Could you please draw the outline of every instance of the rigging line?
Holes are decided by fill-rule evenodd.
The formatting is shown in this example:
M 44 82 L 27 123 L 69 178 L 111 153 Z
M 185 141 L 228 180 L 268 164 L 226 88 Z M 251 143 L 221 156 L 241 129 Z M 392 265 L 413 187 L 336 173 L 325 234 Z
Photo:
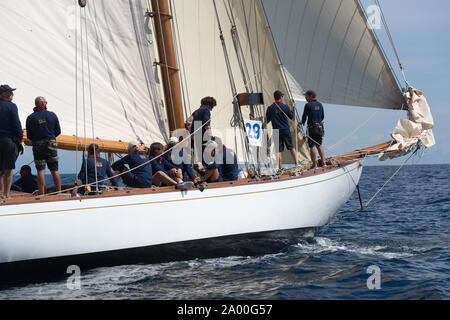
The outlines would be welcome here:
M 82 101 L 83 108 L 84 130 L 84 143 L 83 162 L 84 160 L 86 164 L 85 167 L 85 177 L 87 183 L 88 181 L 87 158 L 86 153 L 87 138 L 86 119 L 86 106 L 85 85 L 85 79 L 84 58 L 83 33 L 82 12 L 86 13 L 85 12 L 85 10 L 80 10 L 80 20 L 81 42 L 81 51 L 82 73 L 82 91 L 83 103 Z M 86 18 L 85 14 L 83 18 Z
M 255 70 L 255 76 L 260 77 L 256 81 L 258 85 L 258 81 L 259 79 L 259 92 L 263 92 L 263 87 L 262 68 L 262 63 L 261 48 L 259 39 L 260 31 L 259 33 L 259 28 L 257 26 L 257 8 L 256 1 L 258 0 L 254 0 L 253 3 L 254 3 L 253 8 L 254 6 L 254 16 L 256 28 L 256 39 L 258 54 L 258 66 L 259 70 Z
M 242 48 L 239 35 L 234 17 L 233 11 L 231 5 L 230 0 L 228 0 L 228 4 L 230 12 L 229 14 L 228 11 L 227 5 L 224 0 L 224 6 L 227 12 L 228 17 L 229 17 L 232 28 L 231 32 L 233 43 L 239 66 L 243 80 L 247 93 L 253 92 L 251 81 L 249 83 L 249 78 L 250 78 L 248 70 L 245 61 L 245 57 Z
M 362 128 L 379 113 L 379 110 L 377 110 L 364 122 L 349 134 L 330 147 L 330 149 L 334 149 L 341 144 L 351 137 Z
M 269 35 L 272 40 L 272 44 L 276 54 L 280 68 L 281 74 L 283 78 L 284 84 L 288 91 L 290 100 L 291 100 L 291 104 L 295 104 L 294 102 L 293 95 L 292 91 L 288 83 L 289 83 L 287 79 L 286 71 L 283 64 L 280 53 L 276 44 L 274 35 L 271 27 L 269 23 L 268 16 L 263 3 L 262 0 L 259 0 L 264 16 L 266 23 L 266 25 L 269 31 Z M 307 0 L 308 4 L 309 0 Z
M 20 171 L 22 170 L 18 170 L 18 171 L 15 172 L 17 173 L 14 173 L 13 177 L 18 176 L 16 175 L 20 174 Z M 34 163 L 34 160 L 31 161 L 31 162 L 26 165 L 29 166 L 33 163 Z
M 79 137 L 78 130 L 78 77 L 78 7 L 75 3 L 75 95 L 76 125 L 76 146 L 75 159 L 76 167 L 75 171 L 78 171 L 78 162 L 79 144 L 78 135 Z M 77 179 L 77 178 L 77 174 L 75 177 L 75 184 Z
M 239 66 L 243 80 L 247 93 L 253 92 L 253 88 L 247 65 L 245 60 L 245 56 L 242 47 L 233 11 L 230 0 L 228 0 L 228 4 L 230 12 L 229 14 L 228 11 L 227 6 L 224 0 L 224 6 L 230 19 L 230 22 L 232 26 L 232 31 L 231 29 L 233 43 Z M 250 148 L 247 135 L 244 137 L 241 133 L 241 138 L 246 150 L 247 157 L 249 162 L 251 161 L 253 165 L 258 163 L 254 158 L 253 152 Z M 243 117 L 242 110 L 239 106 L 240 124 L 242 128 L 242 133 L 246 133 L 245 127 L 243 123 Z M 250 107 L 251 113 L 250 111 L 251 118 L 254 118 L 254 107 Z M 244 14 L 245 16 L 245 8 L 243 8 Z
M 242 111 L 237 100 L 237 90 L 233 75 L 230 61 L 226 45 L 225 40 L 216 2 L 216 0 L 213 0 L 213 4 L 218 25 L 223 52 L 224 54 L 225 62 L 229 79 L 233 97 L 233 104 L 234 108 L 233 117 L 233 123 L 235 127 L 239 125 L 241 132 L 246 132 L 244 124 L 243 125 Z M 248 135 L 243 136 L 243 134 L 240 134 L 245 149 L 244 155 L 246 158 L 246 164 L 247 170 L 249 169 L 248 165 L 249 161 L 249 153 L 248 155 L 249 146 Z M 236 116 L 240 117 L 236 121 Z
M 172 148 L 167 150 L 160 155 L 151 159 L 150 159 L 146 162 L 145 162 L 140 165 L 133 168 L 111 177 L 106 178 L 102 180 L 98 181 L 98 183 L 102 183 L 107 181 L 113 179 L 120 177 L 126 174 L 134 171 L 140 168 L 149 164 L 153 161 L 165 155 L 171 151 L 173 149 L 183 144 L 187 141 L 188 141 L 198 132 L 204 128 L 202 127 L 204 127 L 210 123 L 205 123 L 197 129 L 191 134 L 185 138 L 173 147 Z M 96 184 L 94 182 L 92 183 L 87 183 L 84 185 L 79 186 L 75 186 L 75 187 L 63 190 L 66 193 L 74 190 L 80 188 L 85 188 L 94 184 Z M 60 194 L 60 192 L 52 192 L 54 193 L 50 193 L 42 195 L 43 196 L 48 196 Z M 119 158 L 121 158 L 119 154 Z
M 374 40 L 378 45 L 377 47 L 378 51 L 385 63 L 389 66 L 390 70 L 390 75 L 392 76 L 398 87 L 399 88 L 401 88 L 400 82 L 396 74 L 393 70 L 391 63 L 387 56 L 386 52 L 382 44 L 373 28 L 369 28 L 370 33 L 372 36 Z M 361 3 L 360 0 L 355 0 L 355 3 L 362 17 L 367 21 L 368 21 L 368 17 L 366 12 L 361 8 L 363 8 Z
M 163 31 L 160 7 L 159 5 L 159 1 L 156 1 L 157 7 L 158 13 L 157 11 L 160 30 L 161 30 L 162 42 L 165 66 L 166 73 L 169 90 L 170 99 L 172 116 L 173 116 L 173 124 L 176 129 L 176 118 L 175 114 L 173 96 L 173 92 L 170 79 L 169 67 L 168 65 L 166 48 L 165 43 L 164 33 Z M 167 100 L 166 103 L 170 103 Z M 163 68 L 162 65 L 161 68 Z
M 255 60 L 254 56 L 253 49 L 250 36 L 249 23 L 247 18 L 247 14 L 245 10 L 244 0 L 241 0 L 241 4 L 244 16 L 245 27 L 246 27 L 248 41 L 253 70 L 255 81 L 256 86 L 258 87 L 258 82 L 257 77 Z M 255 28 L 256 32 L 257 33 L 258 33 L 258 29 L 257 24 Z M 250 12 L 249 15 L 251 14 Z M 255 22 L 256 24 L 256 19 Z
M 92 89 L 91 74 L 90 61 L 89 44 L 89 40 L 87 24 L 87 19 L 85 19 L 85 27 L 86 45 L 87 63 L 88 71 L 88 75 L 89 97 L 90 101 L 91 117 L 91 122 L 92 138 L 94 142 L 95 140 L 94 119 L 93 103 L 92 98 Z M 96 193 L 98 193 L 98 184 L 97 155 L 97 151 L 95 147 L 95 142 L 94 144 L 94 167 L 96 186 Z M 86 166 L 87 168 L 87 164 L 86 162 Z
M 402 72 L 403 77 L 407 85 L 410 86 L 405 74 L 405 71 L 402 63 L 401 62 L 396 46 L 391 33 L 386 19 L 380 3 L 379 0 L 375 0 L 376 4 L 378 7 L 380 11 L 383 23 L 388 37 L 392 47 L 395 55 L 397 59 L 397 61 Z
M 338 217 L 334 219 L 327 223 L 327 225 L 330 225 L 342 220 L 350 216 L 360 212 L 365 211 L 365 210 L 382 191 L 393 179 L 406 165 L 412 158 L 413 156 L 417 154 L 420 149 L 420 145 L 418 145 L 416 149 L 401 165 L 385 183 L 381 186 L 364 206 L 363 209 L 359 209 L 344 215 Z

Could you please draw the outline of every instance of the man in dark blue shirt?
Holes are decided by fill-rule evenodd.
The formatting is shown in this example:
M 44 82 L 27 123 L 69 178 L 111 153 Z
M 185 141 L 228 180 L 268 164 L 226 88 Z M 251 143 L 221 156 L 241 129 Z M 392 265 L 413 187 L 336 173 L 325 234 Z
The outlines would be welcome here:
M 81 188 L 79 193 L 84 194 L 86 190 L 97 191 L 97 187 L 94 183 L 98 182 L 99 187 L 108 185 L 108 181 L 102 181 L 108 178 L 113 186 L 118 186 L 113 174 L 112 169 L 108 161 L 100 157 L 98 145 L 94 144 L 90 144 L 88 148 L 88 159 L 84 159 L 79 173 L 77 177 L 78 178 L 77 185 L 81 185 L 92 184 L 89 188 Z M 78 192 L 76 189 L 74 193 Z
M 124 173 L 130 169 L 131 171 L 126 173 L 121 176 L 123 181 L 128 187 L 135 188 L 152 188 L 152 182 L 153 172 L 149 157 L 145 152 L 141 151 L 138 143 L 134 141 L 129 143 L 128 150 L 131 153 L 112 164 L 112 169 L 117 172 Z M 129 165 L 129 169 L 125 166 L 125 165 Z
M 312 90 L 305 92 L 305 97 L 308 102 L 305 106 L 304 111 L 302 118 L 302 126 L 308 121 L 308 144 L 310 148 L 310 153 L 313 164 L 314 169 L 317 165 L 316 153 L 315 149 L 318 148 L 321 159 L 321 166 L 326 165 L 325 159 L 325 155 L 324 150 L 322 146 L 324 133 L 323 120 L 324 122 L 324 110 L 323 106 L 320 102 L 316 100 L 316 93 Z
M 22 165 L 20 172 L 21 178 L 15 182 L 14 183 L 12 187 L 12 189 L 26 193 L 32 193 L 38 189 L 37 184 L 37 177 L 33 175 L 32 174 L 31 166 L 25 165 L 23 167 Z
M 236 153 L 232 150 L 223 145 L 223 149 L 221 153 L 222 153 L 223 163 L 220 167 L 219 169 L 219 173 L 224 181 L 234 181 L 238 180 L 239 172 L 239 168 Z
M 282 92 L 277 90 L 274 94 L 275 102 L 267 109 L 266 116 L 267 123 L 272 123 L 273 130 L 278 130 L 279 134 L 279 150 L 277 156 L 280 171 L 282 168 L 282 154 L 286 148 L 290 151 L 295 163 L 297 164 L 297 152 L 293 145 L 291 133 L 290 128 L 289 119 L 293 120 L 295 115 L 294 112 L 294 107 L 290 107 L 285 104 L 283 104 L 282 99 L 284 95 Z
M 200 170 L 203 168 L 202 159 L 204 149 L 203 146 L 203 141 L 209 141 L 211 134 L 210 132 L 211 128 L 211 111 L 216 107 L 217 103 L 216 99 L 212 97 L 206 97 L 201 100 L 201 104 L 200 108 L 195 111 L 187 120 L 187 128 L 192 135 L 195 132 L 194 136 L 191 137 L 192 145 L 191 145 L 194 149 L 195 162 Z M 199 128 L 202 127 L 201 136 Z
M 39 194 L 45 194 L 45 170 L 47 165 L 52 175 L 55 187 L 57 191 L 61 191 L 61 179 L 58 170 L 58 159 L 56 138 L 61 134 L 61 130 L 58 118 L 55 113 L 47 110 L 47 102 L 45 98 L 40 96 L 35 99 L 35 106 L 33 114 L 29 115 L 26 121 L 27 138 L 32 141 L 34 159 L 36 168 L 38 172 L 38 184 Z
M 0 165 L 1 195 L 2 198 L 9 198 L 13 176 L 13 171 L 19 152 L 19 147 L 22 155 L 24 151 L 23 136 L 22 128 L 18 114 L 18 108 L 12 101 L 15 89 L 12 88 L 8 85 L 1 85 L 0 88 Z
M 202 178 L 204 181 L 209 182 L 235 181 L 238 180 L 239 172 L 239 168 L 238 164 L 237 157 L 234 151 L 228 148 L 223 144 L 221 148 L 216 141 L 209 141 L 205 147 L 206 152 L 210 153 L 210 162 L 205 164 L 206 170 Z
M 151 164 L 153 171 L 153 184 L 159 187 L 162 186 L 176 186 L 176 188 L 184 190 L 188 189 L 192 189 L 193 185 L 192 183 L 187 183 L 183 181 L 183 174 L 178 174 L 178 170 L 171 169 L 167 170 L 167 162 L 166 155 L 163 154 L 165 150 L 164 146 L 160 143 L 154 143 L 150 146 L 149 153 L 152 160 Z
M 169 144 L 167 147 L 167 152 L 164 156 L 164 169 L 168 172 L 173 176 L 175 176 L 180 179 L 184 179 L 186 175 L 194 184 L 198 181 L 197 180 L 193 170 L 190 161 L 187 161 L 187 159 L 184 159 L 185 151 L 182 147 Z

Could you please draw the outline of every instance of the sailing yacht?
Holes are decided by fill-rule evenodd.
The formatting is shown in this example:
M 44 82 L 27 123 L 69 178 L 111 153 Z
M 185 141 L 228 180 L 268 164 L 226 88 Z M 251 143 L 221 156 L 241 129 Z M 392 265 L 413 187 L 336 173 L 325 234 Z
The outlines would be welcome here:
M 71 265 L 103 265 L 148 260 L 161 261 L 180 255 L 196 258 L 198 252 L 211 245 L 226 247 L 226 239 L 252 239 L 246 243 L 258 244 L 281 233 L 297 234 L 301 230 L 315 229 L 325 225 L 348 200 L 358 186 L 366 156 L 378 156 L 385 158 L 400 156 L 412 151 L 418 144 L 428 147 L 433 145 L 431 113 L 421 92 L 408 86 L 403 90 L 376 37 L 359 2 L 355 0 L 326 1 L 232 0 L 88 0 L 84 1 L 64 0 L 3 0 L 0 15 L 1 30 L 7 34 L 0 55 L 2 63 L 1 81 L 17 88 L 15 99 L 22 122 L 31 111 L 30 104 L 36 96 L 44 95 L 60 120 L 63 133 L 58 139 L 59 149 L 73 151 L 75 160 L 94 141 L 110 157 L 127 153 L 128 141 L 137 140 L 144 145 L 167 141 L 175 131 L 184 129 L 186 121 L 204 96 L 214 96 L 219 103 L 212 113 L 214 134 L 220 135 L 225 145 L 235 151 L 240 161 L 256 173 L 238 181 L 209 184 L 205 190 L 178 191 L 171 187 L 159 188 L 110 190 L 97 195 L 72 197 L 69 193 L 34 196 L 16 195 L 0 204 L 0 275 L 60 262 L 59 267 Z M 392 141 L 333 157 L 325 167 L 308 171 L 309 154 L 297 115 L 291 125 L 300 164 L 282 175 L 263 172 L 271 167 L 270 163 L 261 164 L 250 152 L 250 143 L 245 121 L 258 121 L 264 125 L 264 114 L 275 90 L 285 92 L 290 104 L 304 100 L 302 88 L 314 88 L 324 103 L 409 111 L 409 119 L 400 120 Z M 293 162 L 287 153 L 283 158 L 284 163 Z

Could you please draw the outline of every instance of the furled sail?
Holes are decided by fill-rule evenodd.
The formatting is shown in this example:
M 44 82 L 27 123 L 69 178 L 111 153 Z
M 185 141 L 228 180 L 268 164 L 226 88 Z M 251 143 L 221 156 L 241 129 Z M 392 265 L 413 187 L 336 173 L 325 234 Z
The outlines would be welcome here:
M 17 88 L 15 101 L 19 107 L 21 121 L 23 125 L 28 114 L 32 113 L 35 97 L 41 95 L 47 97 L 49 109 L 58 115 L 64 135 L 76 135 L 118 141 L 138 140 L 145 143 L 164 140 L 167 135 L 167 131 L 159 95 L 159 86 L 155 79 L 151 46 L 150 19 L 145 17 L 146 1 L 110 1 L 104 0 L 88 1 L 86 8 L 81 8 L 75 0 L 49 0 L 45 1 L 25 0 L 3 0 L 0 15 L 0 26 L 3 44 L 0 51 L 1 69 L 1 81 Z M 92 131 L 92 119 L 94 124 Z
M 321 101 L 333 104 L 383 108 L 390 109 L 401 109 L 405 107 L 401 91 L 390 66 L 373 32 L 369 27 L 364 13 L 357 0 L 262 0 L 283 63 L 300 85 L 305 89 L 312 89 L 316 91 Z
M 391 135 L 394 140 L 393 142 L 385 152 L 380 155 L 380 160 L 384 161 L 385 160 L 403 156 L 413 151 L 419 142 L 426 148 L 429 148 L 435 145 L 435 138 L 432 130 L 434 127 L 434 121 L 427 101 L 422 92 L 411 87 L 405 95 L 408 105 L 409 115 L 408 119 L 400 119 L 397 126 Z
M 201 98 L 205 96 L 213 96 L 218 100 L 218 105 L 212 113 L 212 127 L 218 129 L 224 133 L 224 143 L 237 151 L 241 161 L 246 153 L 242 132 L 234 121 L 233 97 L 225 59 L 219 34 L 218 18 L 223 30 L 232 72 L 238 93 L 248 92 L 263 92 L 265 106 L 255 107 L 255 119 L 261 119 L 265 118 L 265 110 L 273 101 L 273 93 L 276 89 L 286 93 L 286 97 L 290 100 L 288 86 L 279 61 L 270 30 L 267 26 L 267 22 L 259 0 L 238 0 L 216 1 L 216 6 L 219 18 L 215 16 L 214 1 L 194 0 L 173 0 L 173 13 L 179 51 L 179 63 L 182 71 L 183 87 L 187 96 L 186 113 L 191 114 L 199 105 Z M 305 143 L 301 140 L 298 148 L 301 152 L 300 159 L 308 159 L 308 154 Z M 235 32 L 240 40 L 240 50 L 235 50 L 231 31 L 236 26 Z M 250 107 L 242 107 L 244 119 L 250 119 Z M 239 62 L 237 52 L 242 52 L 242 62 Z

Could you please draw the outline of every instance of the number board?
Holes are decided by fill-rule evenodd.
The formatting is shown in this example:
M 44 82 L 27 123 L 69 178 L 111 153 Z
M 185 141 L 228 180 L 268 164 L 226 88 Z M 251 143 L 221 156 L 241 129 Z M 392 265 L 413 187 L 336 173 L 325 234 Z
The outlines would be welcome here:
M 246 120 L 244 122 L 250 146 L 254 146 L 261 147 L 262 145 L 262 122 L 260 121 Z

